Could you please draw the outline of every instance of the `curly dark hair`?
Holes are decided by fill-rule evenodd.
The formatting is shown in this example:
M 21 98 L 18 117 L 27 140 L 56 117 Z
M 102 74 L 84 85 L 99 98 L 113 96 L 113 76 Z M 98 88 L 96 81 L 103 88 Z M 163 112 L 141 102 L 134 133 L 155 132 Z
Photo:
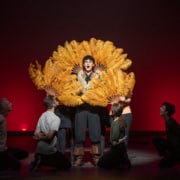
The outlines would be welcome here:
M 167 113 L 168 116 L 170 116 L 174 114 L 175 112 L 175 105 L 168 102 L 165 102 L 161 105 L 165 106 Z

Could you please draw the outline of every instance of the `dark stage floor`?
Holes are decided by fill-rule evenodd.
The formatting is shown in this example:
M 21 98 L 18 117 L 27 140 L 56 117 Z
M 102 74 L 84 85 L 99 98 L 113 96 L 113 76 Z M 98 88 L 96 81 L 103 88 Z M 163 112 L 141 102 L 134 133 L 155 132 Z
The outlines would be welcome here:
M 139 136 L 134 137 L 130 139 L 128 151 L 129 156 L 132 164 L 132 168 L 128 171 L 129 170 L 115 170 L 107 171 L 97 168 L 93 167 L 89 160 L 90 156 L 90 149 L 86 146 L 86 156 L 85 158 L 86 162 L 84 166 L 80 168 L 73 168 L 67 171 L 57 171 L 48 167 L 41 168 L 39 172 L 32 174 L 28 171 L 29 165 L 33 157 L 33 153 L 36 145 L 34 141 L 31 136 L 26 135 L 24 136 L 12 136 L 8 137 L 8 146 L 22 148 L 29 151 L 29 157 L 22 161 L 22 167 L 20 172 L 6 171 L 0 171 L 0 179 L 40 179 L 44 180 L 65 179 L 77 180 L 84 179 L 89 180 L 87 179 L 109 180 L 118 179 L 127 180 L 125 179 L 131 180 L 142 179 L 146 180 L 153 179 L 180 179 L 180 164 L 172 168 L 160 169 L 157 164 L 160 159 L 151 143 L 151 137 Z M 68 147 L 66 155 L 69 157 L 69 149 Z

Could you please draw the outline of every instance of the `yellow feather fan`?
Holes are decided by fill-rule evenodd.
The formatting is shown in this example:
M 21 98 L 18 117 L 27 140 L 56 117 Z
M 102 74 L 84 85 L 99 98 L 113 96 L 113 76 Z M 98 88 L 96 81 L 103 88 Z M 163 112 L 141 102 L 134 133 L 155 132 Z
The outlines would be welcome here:
M 114 71 L 110 69 L 106 72 L 102 72 L 101 75 L 101 79 L 95 78 L 90 83 L 90 87 L 92 87 L 88 90 L 86 92 L 82 97 L 83 101 L 84 101 L 92 105 L 106 106 L 109 102 L 109 101 L 112 97 L 114 98 L 118 98 L 121 96 L 128 97 L 132 94 L 133 88 L 134 90 L 135 80 L 134 73 L 132 72 L 128 74 L 122 71 L 123 70 L 115 71 Z
M 48 93 L 56 95 L 60 102 L 65 105 L 70 106 L 76 106 L 84 103 L 85 102 L 91 105 L 95 106 L 97 105 L 102 106 L 106 106 L 109 102 L 112 97 L 125 96 L 125 97 L 132 93 L 135 83 L 135 76 L 133 72 L 127 74 L 126 70 L 131 66 L 132 62 L 130 59 L 127 59 L 127 54 L 123 53 L 124 50 L 121 48 L 116 48 L 111 41 L 104 41 L 93 38 L 87 41 L 78 42 L 74 40 L 70 42 L 65 42 L 64 46 L 58 46 L 57 51 L 52 52 L 52 56 L 46 61 L 43 70 L 37 60 L 35 65 L 31 63 L 29 67 L 29 73 L 32 80 L 38 89 L 44 89 Z M 100 74 L 100 78 L 95 77 L 90 81 L 88 90 L 82 95 L 83 86 L 77 79 L 77 75 L 78 71 L 82 70 L 82 60 L 85 55 L 90 55 L 94 57 L 95 61 L 95 66 L 94 70 Z

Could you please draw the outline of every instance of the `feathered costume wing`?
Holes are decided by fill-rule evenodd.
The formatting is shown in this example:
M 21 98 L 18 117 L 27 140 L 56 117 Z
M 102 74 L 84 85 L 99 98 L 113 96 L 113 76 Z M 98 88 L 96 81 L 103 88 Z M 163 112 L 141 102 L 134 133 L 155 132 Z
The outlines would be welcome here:
M 50 94 L 55 94 L 61 103 L 67 106 L 75 106 L 87 103 L 93 106 L 105 106 L 115 97 L 121 96 L 128 97 L 132 92 L 134 88 L 135 82 L 135 76 L 133 72 L 129 73 L 125 71 L 131 66 L 132 62 L 131 60 L 127 58 L 127 54 L 123 53 L 123 48 L 116 48 L 112 42 L 108 41 L 103 41 L 92 38 L 88 41 L 78 42 L 74 40 L 70 42 L 65 42 L 64 46 L 58 46 L 57 51 L 54 51 L 51 57 L 46 61 L 43 70 L 40 64 L 36 61 L 35 65 L 31 63 L 29 67 L 29 73 L 32 80 L 38 89 L 44 90 Z M 85 55 L 90 55 L 94 57 L 95 61 L 95 66 L 94 70 L 100 74 L 100 78 L 95 77 L 91 80 L 89 84 L 89 88 L 82 94 L 83 87 L 81 83 L 77 79 L 77 74 L 82 68 L 82 60 Z

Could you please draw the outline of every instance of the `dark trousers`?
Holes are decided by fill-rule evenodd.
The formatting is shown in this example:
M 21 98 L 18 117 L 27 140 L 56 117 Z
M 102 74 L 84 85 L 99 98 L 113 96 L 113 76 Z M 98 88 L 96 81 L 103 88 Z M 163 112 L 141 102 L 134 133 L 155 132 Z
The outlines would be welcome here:
M 21 165 L 20 160 L 26 158 L 28 156 L 28 152 L 25 151 L 20 149 L 14 148 L 8 148 L 6 151 L 0 152 L 0 170 L 12 169 L 16 170 L 20 169 Z
M 121 166 L 122 165 L 130 165 L 130 160 L 129 160 L 125 144 L 123 143 L 118 144 L 120 145 L 112 146 L 109 151 L 105 152 L 103 156 L 100 159 L 98 163 L 98 166 L 102 168 L 108 169 L 117 168 Z
M 70 158 L 72 163 L 73 161 L 73 154 L 74 144 L 73 133 L 73 129 L 71 128 L 60 128 L 58 132 L 57 147 L 58 151 L 62 153 L 63 154 L 65 154 L 66 150 L 66 146 L 67 142 L 66 143 L 67 137 L 68 136 L 70 148 Z
M 39 154 L 35 154 L 35 160 L 36 162 L 38 158 L 40 160 L 39 165 L 39 167 L 38 168 L 42 166 L 50 166 L 54 167 L 58 169 L 63 169 L 67 170 L 67 169 L 71 168 L 71 164 L 70 161 L 60 152 L 58 151 L 55 153 L 47 155 L 41 154 L 37 153 Z
M 70 146 L 70 148 L 73 147 L 73 132 L 72 128 L 60 128 L 58 131 L 57 147 L 58 151 L 59 151 L 63 154 L 65 154 L 67 142 L 66 143 L 67 137 L 69 138 L 69 142 L 68 142 Z
M 125 143 L 126 147 L 128 147 L 128 143 L 129 137 L 130 129 L 132 122 L 132 113 L 128 113 L 126 114 L 122 114 L 122 115 L 124 118 L 126 122 L 127 126 L 125 129 L 125 136 L 127 136 L 126 141 L 125 139 Z
M 82 147 L 84 144 L 86 136 L 86 128 L 90 129 L 89 130 L 89 136 L 92 143 L 92 144 L 97 145 L 95 144 L 100 144 L 101 138 L 101 132 L 100 117 L 98 113 L 96 112 L 84 109 L 78 109 L 75 116 L 75 146 L 78 147 Z
M 176 150 L 175 148 L 171 148 L 171 146 L 169 145 L 167 140 L 162 138 L 156 137 L 155 136 L 152 140 L 152 142 L 157 150 L 159 155 L 163 157 L 163 160 L 162 158 L 159 164 L 160 167 L 172 167 L 178 163 L 180 162 L 180 150 Z
M 168 145 L 167 140 L 162 138 L 154 137 L 152 140 L 152 142 L 158 152 L 159 155 L 162 156 L 166 156 L 168 151 Z

